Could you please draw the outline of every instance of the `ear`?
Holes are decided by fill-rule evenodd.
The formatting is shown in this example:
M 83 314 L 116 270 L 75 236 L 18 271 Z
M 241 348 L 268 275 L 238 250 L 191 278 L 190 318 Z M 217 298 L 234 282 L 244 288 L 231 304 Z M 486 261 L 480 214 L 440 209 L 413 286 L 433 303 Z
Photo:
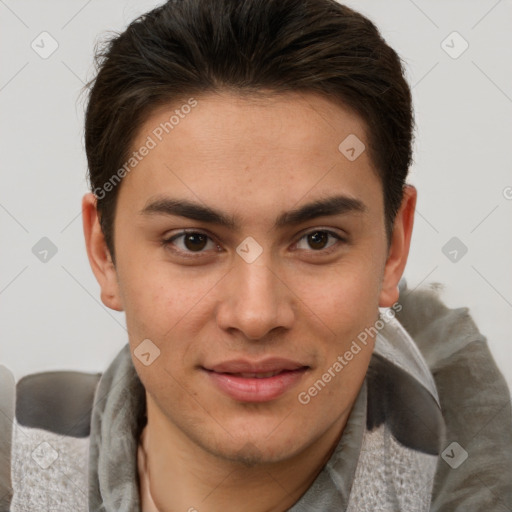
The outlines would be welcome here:
M 384 273 L 379 300 L 379 307 L 390 307 L 397 301 L 399 296 L 398 283 L 403 274 L 406 264 L 409 252 L 411 238 L 412 234 L 417 196 L 417 191 L 415 187 L 411 185 L 406 185 L 404 189 L 403 197 L 401 205 L 395 219 L 387 260 L 385 266 Z
M 87 193 L 82 200 L 82 213 L 84 234 L 88 257 L 92 270 L 101 288 L 101 301 L 108 307 L 114 310 L 122 311 L 123 309 L 120 296 L 116 270 L 112 260 L 110 252 L 107 247 L 103 233 L 100 224 L 97 209 L 97 200 L 93 193 Z

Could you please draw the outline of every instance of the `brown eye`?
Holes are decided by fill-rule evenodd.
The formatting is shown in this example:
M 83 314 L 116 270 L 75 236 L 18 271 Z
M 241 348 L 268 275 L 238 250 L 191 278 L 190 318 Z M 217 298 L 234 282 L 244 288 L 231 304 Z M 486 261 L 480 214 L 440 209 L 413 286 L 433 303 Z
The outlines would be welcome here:
M 193 231 L 183 231 L 166 239 L 162 240 L 162 245 L 166 248 L 171 250 L 177 254 L 186 257 L 192 257 L 192 255 L 200 256 L 206 253 L 208 249 L 220 249 L 211 238 L 211 237 L 204 233 Z
M 307 235 L 308 242 L 313 249 L 324 249 L 327 243 L 329 238 L 329 234 L 323 231 L 317 231 Z
M 205 235 L 198 233 L 190 233 L 185 235 L 184 236 L 184 244 L 186 248 L 192 251 L 199 251 L 203 249 L 206 245 L 208 237 Z
M 343 244 L 346 240 L 331 230 L 317 230 L 304 234 L 297 244 L 298 249 L 314 252 L 320 252 L 325 253 L 331 250 L 335 250 L 337 245 Z M 307 242 L 304 245 L 303 241 Z

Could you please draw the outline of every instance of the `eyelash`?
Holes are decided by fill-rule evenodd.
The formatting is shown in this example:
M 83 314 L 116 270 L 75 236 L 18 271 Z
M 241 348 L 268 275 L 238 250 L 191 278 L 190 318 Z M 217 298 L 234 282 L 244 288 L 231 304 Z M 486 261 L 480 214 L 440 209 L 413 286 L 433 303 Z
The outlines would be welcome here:
M 195 230 L 184 230 L 161 241 L 164 248 L 170 248 L 175 253 L 186 258 L 197 258 L 202 256 L 205 253 L 201 251 L 198 252 L 178 250 L 172 247 L 174 241 L 187 235 L 194 234 L 202 235 L 215 242 L 207 233 Z M 311 230 L 301 236 L 296 243 L 297 244 L 302 240 L 308 236 L 315 233 L 325 233 L 336 239 L 340 243 L 347 243 L 346 239 L 335 232 L 327 229 L 317 229 Z M 336 243 L 324 249 L 315 250 L 313 249 L 309 251 L 313 253 L 326 255 L 336 250 L 339 245 L 339 243 Z

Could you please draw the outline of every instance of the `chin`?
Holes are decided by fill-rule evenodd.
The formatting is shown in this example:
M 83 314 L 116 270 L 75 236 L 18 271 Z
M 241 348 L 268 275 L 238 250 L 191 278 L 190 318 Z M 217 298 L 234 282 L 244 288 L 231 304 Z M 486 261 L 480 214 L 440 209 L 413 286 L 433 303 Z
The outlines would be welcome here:
M 232 439 L 230 439 L 230 446 L 226 445 L 222 447 L 218 446 L 211 453 L 216 456 L 235 463 L 248 467 L 263 466 L 278 463 L 288 459 L 293 456 L 295 451 L 298 451 L 295 444 L 295 450 L 288 449 L 275 440 L 271 442 L 263 437 L 261 440 L 252 440 L 242 441 L 234 445 Z
M 245 422 L 243 426 L 238 422 L 225 422 L 221 427 L 216 421 L 214 425 L 204 426 L 199 431 L 190 424 L 184 431 L 191 441 L 203 450 L 218 459 L 250 467 L 255 466 L 268 465 L 288 459 L 301 451 L 301 444 L 292 431 L 288 432 L 278 428 L 274 421 L 271 429 L 268 424 L 258 425 L 256 421 L 249 425 Z

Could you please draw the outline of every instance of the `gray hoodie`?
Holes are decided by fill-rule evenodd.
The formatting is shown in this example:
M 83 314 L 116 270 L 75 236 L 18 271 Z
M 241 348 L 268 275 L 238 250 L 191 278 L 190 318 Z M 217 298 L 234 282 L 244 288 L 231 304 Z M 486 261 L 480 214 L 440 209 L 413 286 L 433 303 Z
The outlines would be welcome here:
M 448 309 L 432 290 L 409 290 L 402 280 L 396 318 L 383 309 L 374 352 L 366 376 L 337 447 L 315 481 L 289 512 L 324 511 L 389 511 L 512 512 L 512 416 L 509 390 L 490 353 L 485 339 L 478 331 L 466 308 Z M 0 366 L 0 511 L 63 511 L 140 512 L 137 449 L 141 432 L 146 422 L 145 391 L 136 373 L 127 343 L 103 375 L 77 372 L 47 372 L 25 376 L 16 383 L 7 368 Z M 356 354 L 365 337 L 353 340 L 351 350 Z M 342 368 L 330 372 L 333 379 Z

